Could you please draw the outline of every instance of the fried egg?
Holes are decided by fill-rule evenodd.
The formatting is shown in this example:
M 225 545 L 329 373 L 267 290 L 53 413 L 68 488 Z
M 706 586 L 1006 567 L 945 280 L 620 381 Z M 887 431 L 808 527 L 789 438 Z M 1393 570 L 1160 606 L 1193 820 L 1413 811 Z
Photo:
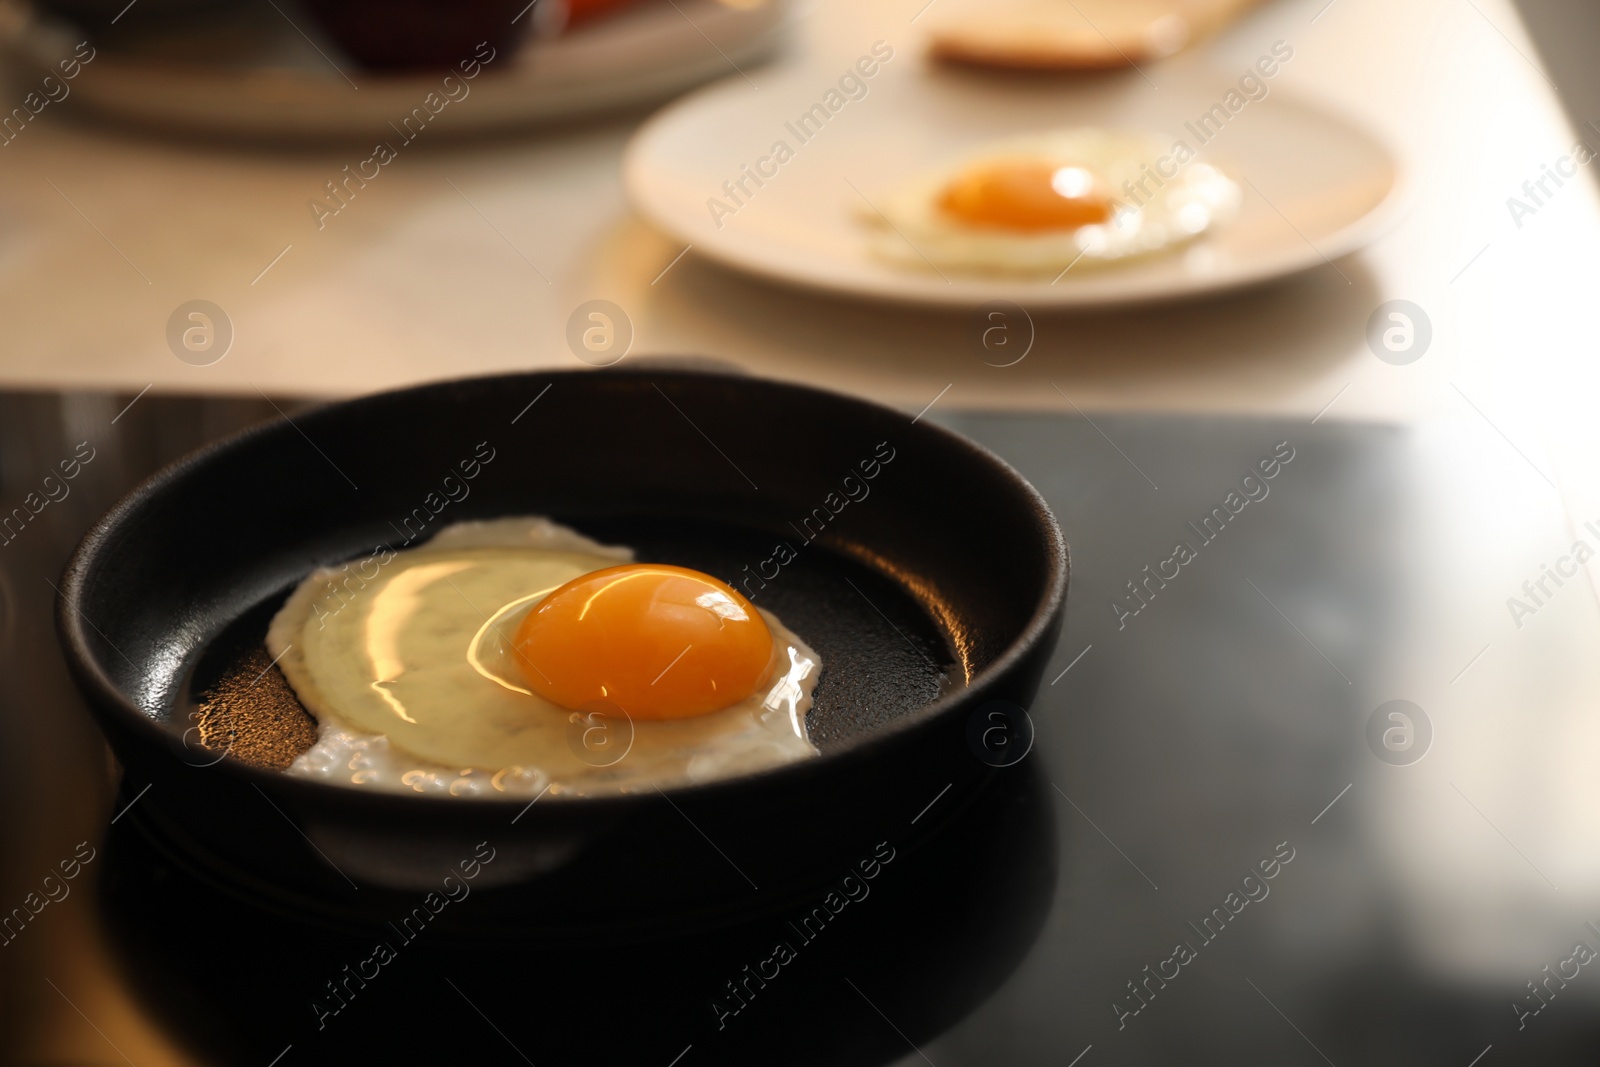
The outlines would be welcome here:
M 634 563 L 629 549 L 603 545 L 541 517 L 452 524 L 423 545 L 390 553 L 374 578 L 351 583 L 347 570 L 313 572 L 293 591 L 268 628 L 267 646 L 304 706 L 318 722 L 318 742 L 293 763 L 288 773 L 381 790 L 475 796 L 618 793 L 729 777 L 815 756 L 803 723 L 822 667 L 820 657 L 778 619 L 709 574 L 667 565 Z
M 1060 274 L 1064 270 L 1125 260 L 1179 246 L 1232 219 L 1242 199 L 1238 184 L 1210 164 L 1181 160 L 1154 137 L 1092 128 L 1076 128 L 1019 137 L 995 143 L 959 162 L 924 173 L 894 190 L 862 218 L 875 227 L 871 247 L 876 256 L 903 266 L 984 273 Z

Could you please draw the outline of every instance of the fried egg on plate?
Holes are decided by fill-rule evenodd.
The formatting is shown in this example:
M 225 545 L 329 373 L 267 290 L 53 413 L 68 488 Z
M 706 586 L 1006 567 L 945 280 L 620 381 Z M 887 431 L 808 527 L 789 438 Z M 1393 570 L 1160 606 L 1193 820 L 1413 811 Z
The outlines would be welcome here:
M 615 793 L 729 777 L 815 756 L 803 723 L 821 667 L 820 657 L 777 619 L 713 577 L 680 567 L 632 563 L 632 551 L 600 544 L 542 517 L 522 517 L 452 524 L 425 544 L 397 552 L 358 589 L 333 586 L 331 569 L 314 572 L 296 588 L 270 624 L 266 646 L 318 726 L 318 742 L 293 763 L 288 773 L 384 790 L 476 796 Z
M 1161 141 L 1149 136 L 1084 127 L 1023 136 L 992 144 L 958 162 L 921 174 L 891 192 L 864 220 L 875 225 L 871 250 L 879 257 L 903 266 L 984 273 L 1058 274 L 1068 269 L 1125 260 L 1179 246 L 1232 219 L 1241 202 L 1240 186 L 1212 165 L 1178 160 Z

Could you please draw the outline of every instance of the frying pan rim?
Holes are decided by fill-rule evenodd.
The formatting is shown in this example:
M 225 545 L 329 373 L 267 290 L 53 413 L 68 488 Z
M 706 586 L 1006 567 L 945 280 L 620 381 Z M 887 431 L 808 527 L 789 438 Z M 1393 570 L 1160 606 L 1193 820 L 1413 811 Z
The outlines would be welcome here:
M 904 414 L 884 404 L 828 389 L 782 379 L 651 367 L 638 369 L 540 370 L 438 379 L 349 398 L 322 401 L 290 418 L 284 415 L 245 428 L 175 459 L 126 492 L 87 532 L 65 565 L 56 602 L 56 625 L 72 674 L 91 696 L 89 703 L 98 716 L 114 717 L 148 744 L 170 746 L 172 731 L 140 709 L 102 667 L 90 641 L 91 624 L 82 610 L 101 555 L 112 547 L 121 531 L 161 494 L 197 468 L 214 463 L 266 437 L 299 433 L 298 425 L 333 416 L 359 416 L 360 410 L 455 388 L 508 386 L 594 378 L 713 383 L 741 388 L 772 388 L 799 392 L 825 402 L 900 417 Z M 1058 624 L 1070 576 L 1069 550 L 1058 522 L 1042 495 L 1009 464 L 984 446 L 932 422 L 914 425 L 953 448 L 971 455 L 1016 493 L 1037 519 L 1046 555 L 1046 583 L 1025 625 L 993 661 L 978 671 L 967 685 L 851 738 L 818 757 L 719 780 L 656 789 L 662 796 L 695 800 L 763 785 L 781 788 L 853 763 L 869 763 L 891 750 L 897 740 L 965 707 L 976 707 Z M 309 805 L 330 804 L 347 809 L 388 809 L 399 803 L 414 816 L 443 818 L 498 813 L 529 803 L 525 797 L 443 797 L 359 790 L 259 767 L 224 757 L 208 769 Z M 638 805 L 648 794 L 546 797 L 544 811 L 587 811 L 609 816 Z M 892 574 L 883 577 L 904 587 Z

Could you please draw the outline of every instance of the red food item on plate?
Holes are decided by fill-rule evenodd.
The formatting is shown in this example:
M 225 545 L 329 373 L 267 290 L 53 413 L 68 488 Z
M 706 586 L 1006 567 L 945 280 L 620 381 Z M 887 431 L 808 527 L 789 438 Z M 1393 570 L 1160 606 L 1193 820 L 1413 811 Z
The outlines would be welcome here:
M 596 18 L 638 3 L 641 0 L 566 0 L 568 10 L 567 27 L 576 26 Z

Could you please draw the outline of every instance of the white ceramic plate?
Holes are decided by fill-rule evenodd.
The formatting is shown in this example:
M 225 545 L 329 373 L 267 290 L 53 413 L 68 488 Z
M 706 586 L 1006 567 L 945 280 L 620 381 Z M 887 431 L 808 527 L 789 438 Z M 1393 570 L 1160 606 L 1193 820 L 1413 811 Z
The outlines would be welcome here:
M 794 121 L 834 87 L 847 65 L 790 68 L 761 77 L 759 92 L 737 77 L 706 88 L 663 110 L 636 133 L 625 159 L 625 186 L 638 212 L 712 261 L 778 281 L 863 297 L 911 303 L 970 305 L 997 298 L 1035 307 L 1099 306 L 1170 299 L 1249 285 L 1331 262 L 1371 241 L 1395 217 L 1401 194 L 1400 168 L 1394 156 L 1370 134 L 1269 84 L 1268 96 L 1245 104 L 1204 146 L 1186 125 L 1208 111 L 1232 87 L 1229 77 L 1159 67 L 1160 91 L 1134 73 L 1073 81 L 992 77 L 925 67 L 903 50 L 866 81 L 867 96 L 847 102 L 804 144 L 795 134 Z M 1149 131 L 1199 150 L 1196 158 L 1224 168 L 1243 186 L 1244 203 L 1235 221 L 1189 246 L 1121 265 L 1072 269 L 1053 283 L 1051 277 L 977 275 L 888 265 L 868 252 L 874 229 L 861 221 L 860 210 L 906 179 L 994 139 L 1075 124 Z M 794 155 L 758 188 L 746 178 L 744 202 L 733 214 L 714 210 L 713 196 L 732 204 L 722 186 L 772 151 L 776 141 L 787 142 Z
M 395 75 L 366 72 L 340 54 L 304 16 L 281 4 L 297 21 L 264 3 L 216 16 L 175 22 L 159 37 L 101 49 L 84 76 L 72 83 L 72 95 L 104 114 L 172 128 L 246 136 L 323 137 L 376 133 L 407 114 L 439 86 L 445 72 Z M 735 7 L 717 0 L 653 0 L 561 36 L 531 40 L 512 55 L 500 54 L 471 84 L 470 94 L 448 112 L 450 133 L 465 133 L 551 120 L 657 101 L 766 58 L 779 42 L 785 2 L 773 0 Z M 86 33 L 36 12 L 23 0 L 0 1 L 0 54 L 40 75 L 51 72 Z

